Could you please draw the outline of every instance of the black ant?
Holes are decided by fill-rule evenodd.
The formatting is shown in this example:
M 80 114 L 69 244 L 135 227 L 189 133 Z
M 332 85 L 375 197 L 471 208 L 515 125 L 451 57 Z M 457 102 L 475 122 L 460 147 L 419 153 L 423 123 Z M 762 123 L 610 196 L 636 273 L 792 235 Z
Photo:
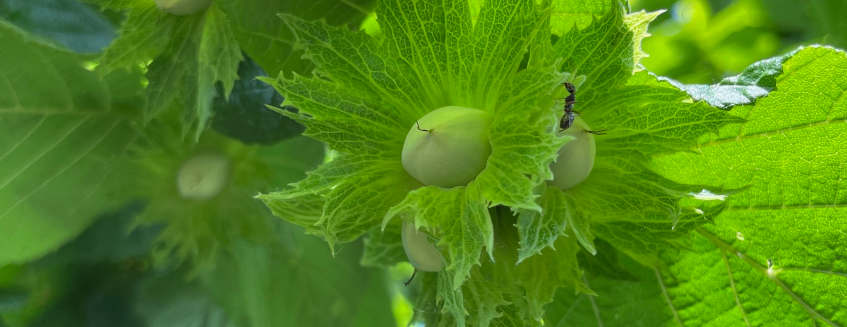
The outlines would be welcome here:
M 562 83 L 569 93 L 569 95 L 565 98 L 564 115 L 560 121 L 560 126 L 561 130 L 565 130 L 571 127 L 574 121 L 575 117 L 573 109 L 573 105 L 575 102 L 575 88 L 573 84 L 569 82 Z
M 575 119 L 575 115 L 580 113 L 572 109 L 575 102 L 575 94 L 576 90 L 574 85 L 569 82 L 564 82 L 563 84 L 566 89 L 570 93 L 565 99 L 564 114 L 560 121 L 560 129 L 564 131 L 571 127 Z M 596 135 L 605 135 L 607 130 L 586 130 L 586 132 Z

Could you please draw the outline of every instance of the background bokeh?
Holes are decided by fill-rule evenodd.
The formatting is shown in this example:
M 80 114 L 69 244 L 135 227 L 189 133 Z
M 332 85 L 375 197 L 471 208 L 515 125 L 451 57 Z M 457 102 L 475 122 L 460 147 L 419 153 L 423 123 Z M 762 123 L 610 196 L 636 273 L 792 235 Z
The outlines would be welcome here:
M 753 62 L 787 52 L 799 46 L 817 43 L 843 48 L 847 45 L 847 22 L 844 18 L 847 11 L 847 0 L 814 0 L 808 1 L 766 0 L 635 0 L 631 2 L 632 10 L 668 10 L 651 24 L 649 30 L 652 36 L 644 41 L 643 48 L 650 56 L 642 62 L 647 69 L 659 75 L 668 76 L 686 83 L 713 83 L 728 75 L 736 74 Z
M 215 263 L 199 272 L 180 264 L 162 265 L 154 263 L 155 244 L 170 222 L 164 219 L 140 226 L 135 218 L 160 200 L 154 196 L 129 202 L 120 209 L 102 213 L 91 226 L 67 245 L 33 262 L 0 266 L 0 326 L 405 326 L 413 314 L 401 282 L 412 272 L 408 264 L 386 270 L 359 266 L 362 244 L 353 243 L 332 255 L 323 241 L 304 234 L 302 230 L 260 211 L 247 213 L 263 218 L 274 236 L 267 240 L 233 240 L 214 257 Z M 651 72 L 687 83 L 714 83 L 756 61 L 790 51 L 800 45 L 818 43 L 847 48 L 847 0 L 631 0 L 631 10 L 667 10 L 650 27 L 651 37 L 644 41 L 643 48 L 650 56 L 641 62 Z M 272 167 L 278 163 L 297 172 L 278 178 L 290 183 L 323 159 L 324 148 L 294 135 L 303 131 L 264 108 L 265 104 L 279 104 L 283 99 L 269 87 L 252 79 L 265 73 L 252 61 L 244 61 L 238 74 L 243 75 L 230 99 L 217 98 L 214 105 L 217 115 L 212 124 L 214 132 L 248 146 L 261 145 L 253 160 Z M 114 39 L 123 17 L 122 13 L 106 11 L 76 0 L 0 0 L 0 19 L 51 42 L 92 58 Z M 248 191 L 259 192 L 267 184 Z M 268 154 L 272 146 L 279 151 Z

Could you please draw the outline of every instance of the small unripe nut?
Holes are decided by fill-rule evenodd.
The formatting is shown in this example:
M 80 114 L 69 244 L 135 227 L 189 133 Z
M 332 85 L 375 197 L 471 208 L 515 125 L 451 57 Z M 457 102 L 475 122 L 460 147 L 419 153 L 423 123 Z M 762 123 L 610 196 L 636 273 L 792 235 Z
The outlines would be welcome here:
M 402 152 L 402 165 L 409 174 L 424 185 L 432 185 L 444 187 L 451 187 L 465 185 L 474 179 L 484 168 L 491 151 L 488 134 L 488 130 L 491 120 L 491 114 L 482 110 L 456 106 L 447 106 L 435 110 L 425 115 L 413 125 L 406 136 Z
M 436 272 L 442 269 L 444 262 L 443 257 L 434 244 L 429 241 L 427 234 L 423 233 L 416 229 L 414 223 L 408 221 L 404 221 L 401 234 L 402 242 L 404 250 L 410 262 L 417 270 L 431 272 Z
M 551 164 L 551 169 L 554 175 L 552 184 L 564 190 L 572 188 L 586 179 L 589 175 L 593 167 L 596 150 L 594 135 L 588 132 L 590 129 L 582 119 L 577 117 L 571 127 L 565 130 L 565 134 L 574 137 L 574 139 L 565 144 L 558 152 L 558 156 L 555 162 Z
M 210 6 L 212 0 L 155 0 L 155 2 L 160 9 L 168 13 L 175 15 L 190 15 L 204 10 Z
M 177 174 L 177 187 L 180 194 L 183 198 L 194 200 L 208 200 L 218 195 L 226 187 L 230 173 L 230 162 L 228 158 L 218 154 L 200 154 L 190 158 L 183 163 Z

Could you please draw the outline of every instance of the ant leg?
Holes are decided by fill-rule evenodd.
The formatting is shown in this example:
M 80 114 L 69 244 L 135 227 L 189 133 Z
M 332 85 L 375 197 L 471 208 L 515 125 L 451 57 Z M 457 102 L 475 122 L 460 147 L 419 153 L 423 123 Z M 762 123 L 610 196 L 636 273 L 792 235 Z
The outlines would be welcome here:
M 595 135 L 605 135 L 607 134 L 607 130 L 605 129 L 601 129 L 603 130 L 586 130 L 586 132 Z
M 404 286 L 408 286 L 412 281 L 416 275 L 417 269 L 415 268 L 412 275 L 411 276 L 405 283 L 404 281 Z

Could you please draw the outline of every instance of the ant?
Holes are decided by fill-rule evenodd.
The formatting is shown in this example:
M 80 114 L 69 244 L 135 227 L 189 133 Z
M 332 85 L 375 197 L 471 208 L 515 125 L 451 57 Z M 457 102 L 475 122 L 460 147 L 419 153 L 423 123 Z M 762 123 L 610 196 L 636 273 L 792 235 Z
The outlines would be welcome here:
M 574 110 L 573 111 L 573 106 L 576 101 L 575 96 L 576 91 L 575 87 L 572 83 L 568 82 L 564 82 L 563 84 L 569 94 L 565 99 L 564 97 L 565 102 L 564 109 L 564 114 L 560 121 L 560 130 L 566 130 L 572 126 L 575 119 L 575 115 L 580 113 Z M 596 135 L 605 135 L 607 130 L 586 130 L 586 132 Z

